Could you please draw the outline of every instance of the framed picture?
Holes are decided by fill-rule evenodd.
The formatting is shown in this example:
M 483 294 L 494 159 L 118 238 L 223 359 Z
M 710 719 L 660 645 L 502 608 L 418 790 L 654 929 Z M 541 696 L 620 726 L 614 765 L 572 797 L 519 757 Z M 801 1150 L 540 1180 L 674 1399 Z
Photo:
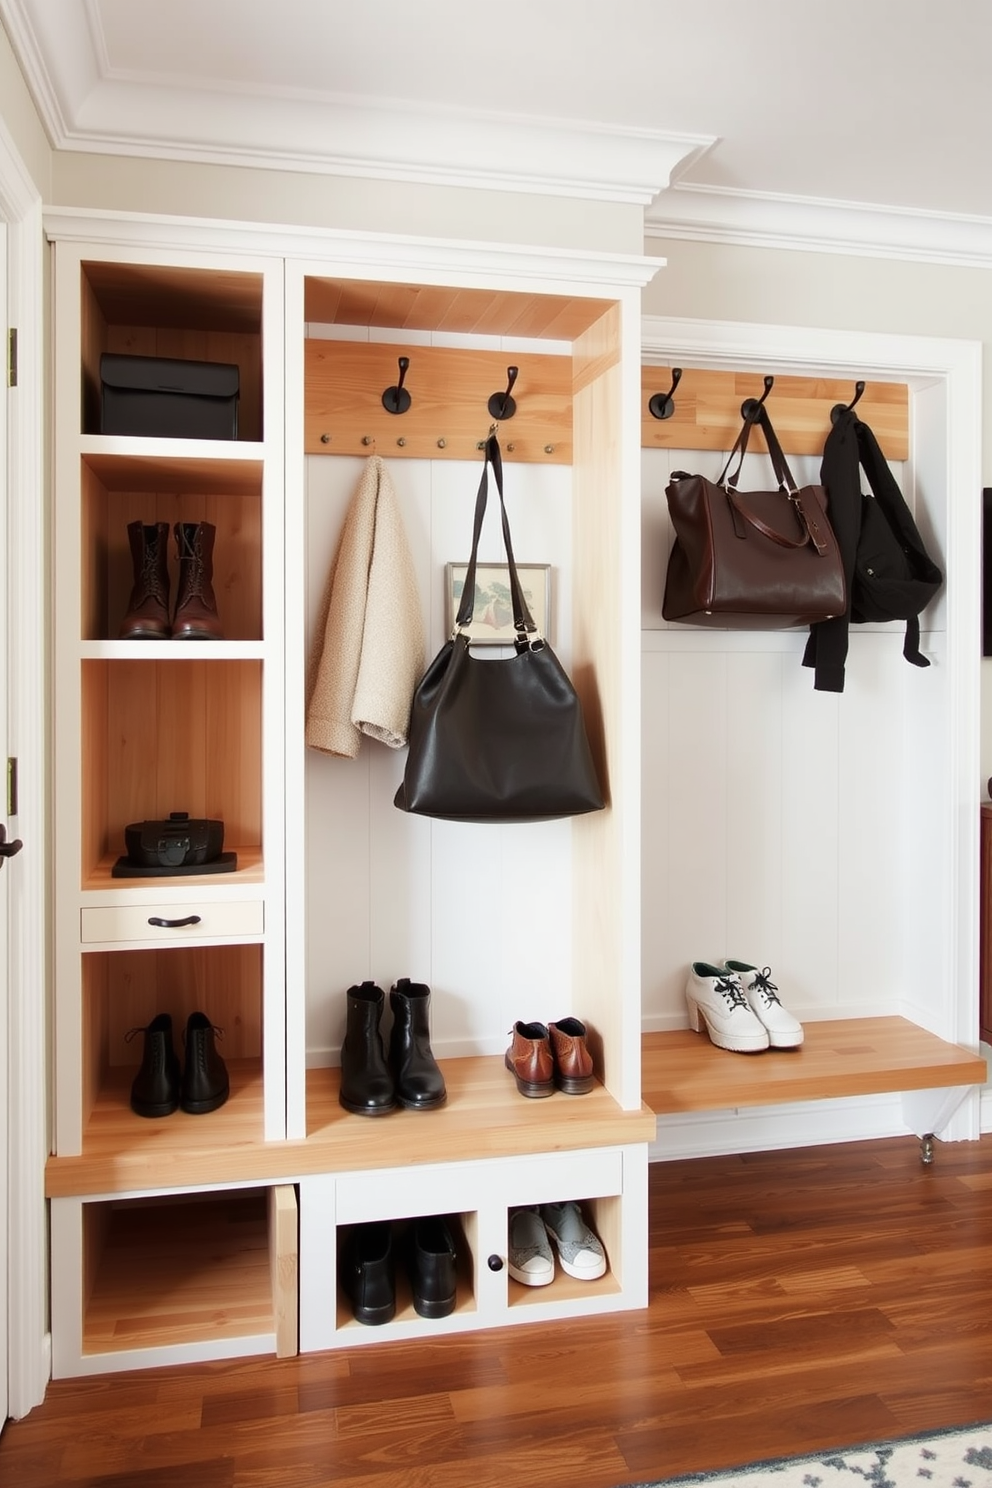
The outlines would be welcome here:
M 473 619 L 468 632 L 473 645 L 512 644 L 514 637 L 512 605 L 507 564 L 478 564 L 476 570 L 476 589 Z M 527 605 L 540 632 L 551 642 L 551 565 L 518 563 L 517 569 Z M 451 634 L 462 597 L 469 563 L 447 563 L 445 571 L 446 633 Z

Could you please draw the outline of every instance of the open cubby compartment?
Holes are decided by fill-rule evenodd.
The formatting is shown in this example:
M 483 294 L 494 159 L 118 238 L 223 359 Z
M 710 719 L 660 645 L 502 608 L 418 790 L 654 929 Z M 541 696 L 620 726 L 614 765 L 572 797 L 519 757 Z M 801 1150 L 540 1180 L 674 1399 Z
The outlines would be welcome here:
M 90 452 L 81 457 L 81 628 L 83 640 L 116 640 L 129 601 L 134 575 L 127 528 L 133 522 L 169 524 L 168 561 L 170 580 L 170 614 L 177 594 L 179 564 L 174 530 L 177 523 L 210 523 L 216 530 L 213 552 L 213 589 L 226 641 L 262 640 L 262 461 L 254 459 L 212 459 L 125 455 Z M 131 642 L 137 648 L 147 642 Z
M 235 364 L 239 367 L 240 389 L 238 420 L 238 441 L 262 440 L 262 317 L 263 279 L 261 273 L 155 264 L 87 261 L 81 265 L 82 359 L 82 433 L 100 432 L 100 355 L 105 352 L 139 356 L 166 357 Z
M 238 852 L 238 873 L 197 878 L 197 883 L 223 884 L 259 867 L 262 849 L 262 662 L 254 659 L 184 659 L 189 652 L 181 646 L 182 658 L 91 659 L 82 661 L 81 870 L 82 888 L 110 886 L 109 868 L 124 851 L 127 824 L 167 818 L 172 811 L 186 811 L 190 817 L 220 820 L 224 822 L 224 850 Z M 190 883 L 189 879 L 126 880 L 135 885 Z
M 414 1307 L 409 1259 L 416 1217 L 404 1217 L 387 1221 L 391 1230 L 391 1255 L 395 1285 L 396 1309 L 392 1327 L 402 1329 L 409 1327 L 442 1329 L 449 1323 L 445 1318 L 422 1319 Z M 457 1274 L 455 1307 L 449 1318 L 474 1314 L 477 1310 L 474 1279 L 478 1247 L 476 1214 L 468 1212 L 438 1216 L 445 1222 L 455 1248 Z M 337 1330 L 361 1329 L 374 1335 L 380 1328 L 357 1321 L 344 1279 L 349 1247 L 354 1238 L 355 1225 L 342 1225 L 337 1230 L 338 1293 L 337 1300 Z
M 620 1194 L 587 1199 L 575 1196 L 585 1221 L 599 1238 L 604 1248 L 607 1265 L 603 1276 L 590 1280 L 573 1277 L 563 1270 L 554 1241 L 550 1242 L 555 1269 L 553 1282 L 540 1286 L 526 1285 L 513 1278 L 507 1269 L 507 1306 L 511 1309 L 532 1305 L 580 1303 L 596 1298 L 615 1297 L 622 1292 L 622 1200 Z M 509 1252 L 509 1227 L 513 1210 L 507 1216 L 506 1254 Z
M 328 992 L 361 979 L 363 966 L 387 968 L 390 978 L 417 964 L 430 970 L 434 1047 L 438 1058 L 501 1054 L 514 1019 L 574 1015 L 586 1022 L 602 1083 L 623 1111 L 639 1110 L 638 792 L 637 705 L 639 471 L 636 436 L 640 373 L 635 297 L 619 292 L 588 298 L 563 279 L 466 283 L 460 270 L 457 284 L 369 281 L 304 272 L 300 298 L 307 325 L 331 328 L 320 353 L 327 364 L 348 360 L 350 343 L 389 341 L 380 375 L 396 380 L 394 351 L 408 334 L 436 338 L 446 357 L 424 362 L 425 393 L 413 392 L 417 428 L 384 412 L 370 374 L 364 401 L 349 400 L 347 376 L 334 385 L 341 403 L 307 408 L 311 441 L 301 459 L 300 479 L 308 499 L 304 630 L 313 629 L 339 530 L 357 477 L 353 461 L 334 459 L 348 427 L 392 452 L 400 435 L 417 458 L 394 467 L 420 591 L 429 602 L 427 656 L 437 653 L 446 636 L 441 600 L 445 563 L 462 559 L 470 543 L 472 502 L 479 478 L 479 440 L 492 422 L 483 388 L 500 393 L 508 360 L 521 368 L 513 389 L 519 412 L 501 427 L 516 555 L 519 561 L 547 561 L 555 571 L 557 650 L 578 694 L 608 809 L 565 822 L 543 823 L 527 838 L 528 881 L 542 898 L 543 915 L 517 915 L 509 934 L 492 911 L 505 897 L 518 826 L 438 823 L 431 831 L 391 805 L 399 778 L 395 754 L 364 746 L 357 761 L 332 759 L 300 746 L 300 817 L 308 822 L 310 855 L 288 865 L 289 957 L 301 956 L 300 978 L 307 988 L 310 1063 L 332 1063 L 337 1053 L 324 1009 Z M 551 411 L 529 378 L 529 356 L 562 363 L 565 408 Z M 468 367 L 497 337 L 503 344 L 470 411 L 462 408 L 461 358 Z M 333 824 L 336 851 L 324 852 L 319 842 Z M 465 467 L 439 465 L 455 452 Z M 417 342 L 410 347 L 412 379 L 417 363 Z
M 91 951 L 82 956 L 82 1050 L 83 1150 L 110 1142 L 125 1148 L 146 1140 L 179 1152 L 202 1141 L 216 1148 L 225 1142 L 263 1139 L 263 947 L 259 944 L 210 946 L 180 945 L 169 947 Z M 130 1085 L 142 1059 L 143 1039 L 140 1031 L 162 1012 L 172 1016 L 174 1049 L 182 1065 L 186 1022 L 193 1011 L 203 1012 L 219 1031 L 216 1046 L 228 1067 L 232 1089 L 226 1105 L 207 1115 L 192 1116 L 180 1110 L 163 1119 L 149 1120 L 130 1111 Z
M 60 1377 L 257 1354 L 295 1355 L 297 1348 L 298 1310 L 297 1262 L 298 1244 L 297 1197 L 291 1183 L 214 1191 L 196 1190 L 155 1195 L 52 1199 L 53 1376 Z

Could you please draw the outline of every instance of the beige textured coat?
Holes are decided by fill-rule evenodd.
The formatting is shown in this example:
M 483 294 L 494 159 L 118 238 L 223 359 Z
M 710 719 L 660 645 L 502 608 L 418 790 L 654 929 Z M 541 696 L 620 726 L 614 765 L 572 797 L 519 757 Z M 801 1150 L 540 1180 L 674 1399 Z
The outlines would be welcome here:
M 305 739 L 307 746 L 341 757 L 357 757 L 363 733 L 396 749 L 406 744 L 413 694 L 425 667 L 425 644 L 420 601 L 412 559 L 391 477 L 382 458 L 371 456 L 363 468 L 359 484 L 349 506 L 330 576 L 312 655 Z

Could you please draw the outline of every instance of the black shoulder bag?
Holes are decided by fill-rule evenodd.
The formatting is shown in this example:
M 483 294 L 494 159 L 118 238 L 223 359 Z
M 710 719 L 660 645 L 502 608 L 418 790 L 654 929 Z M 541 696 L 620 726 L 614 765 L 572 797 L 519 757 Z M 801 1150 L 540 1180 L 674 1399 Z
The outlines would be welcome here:
M 539 633 L 525 600 L 516 567 L 503 495 L 501 456 L 497 438 L 489 435 L 476 504 L 471 556 L 453 634 L 431 662 L 416 690 L 413 701 L 405 776 L 393 803 L 401 809 L 430 817 L 479 822 L 520 822 L 565 817 L 602 809 L 605 804 L 590 752 L 579 698 L 551 646 Z M 486 509 L 490 463 L 499 496 L 516 636 L 514 656 L 486 660 L 472 654 L 466 629 L 473 618 L 478 547 Z

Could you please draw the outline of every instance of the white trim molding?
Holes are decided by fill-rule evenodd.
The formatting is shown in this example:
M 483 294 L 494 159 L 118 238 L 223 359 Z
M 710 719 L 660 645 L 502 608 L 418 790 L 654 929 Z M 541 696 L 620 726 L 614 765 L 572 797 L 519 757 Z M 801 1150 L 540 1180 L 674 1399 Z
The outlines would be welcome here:
M 229 86 L 208 91 L 186 78 L 149 82 L 109 66 L 96 10 L 89 6 L 31 6 L 23 0 L 0 0 L 0 11 L 42 120 L 55 149 L 475 188 L 645 205 L 716 142 L 711 136 L 516 114 L 507 114 L 323 94 Z
M 777 248 L 936 263 L 957 266 L 986 268 L 992 265 L 992 217 L 932 213 L 922 210 L 741 191 L 684 182 L 663 190 L 645 213 L 645 231 L 648 239 L 683 239 L 764 248 Z
M 0 120 L 0 214 L 8 228 L 8 320 L 18 331 L 18 386 L 9 403 L 8 433 L 9 529 L 9 603 L 12 617 L 20 617 L 16 633 L 9 634 L 10 746 L 20 760 L 17 827 L 26 847 L 11 865 L 11 944 L 7 950 L 10 993 L 8 1112 L 9 1164 L 8 1264 L 11 1281 L 8 1302 L 8 1407 L 13 1418 L 22 1417 L 43 1399 L 50 1372 L 50 1337 L 47 1331 L 48 1254 L 43 1172 L 49 1148 L 47 1093 L 47 804 L 48 794 L 45 699 L 48 674 L 44 619 L 49 610 L 46 598 L 43 380 L 44 376 L 43 237 L 41 200 L 7 131 Z
M 368 278 L 370 267 L 382 278 L 457 286 L 475 283 L 483 255 L 488 282 L 520 288 L 525 283 L 537 285 L 566 280 L 594 297 L 624 289 L 642 289 L 666 263 L 665 258 L 556 248 L 546 248 L 335 229 L 321 229 L 166 215 L 53 207 L 44 210 L 45 231 L 52 241 L 84 242 L 88 247 L 153 251 L 173 250 L 206 251 L 317 260 L 326 259 L 336 273 Z

